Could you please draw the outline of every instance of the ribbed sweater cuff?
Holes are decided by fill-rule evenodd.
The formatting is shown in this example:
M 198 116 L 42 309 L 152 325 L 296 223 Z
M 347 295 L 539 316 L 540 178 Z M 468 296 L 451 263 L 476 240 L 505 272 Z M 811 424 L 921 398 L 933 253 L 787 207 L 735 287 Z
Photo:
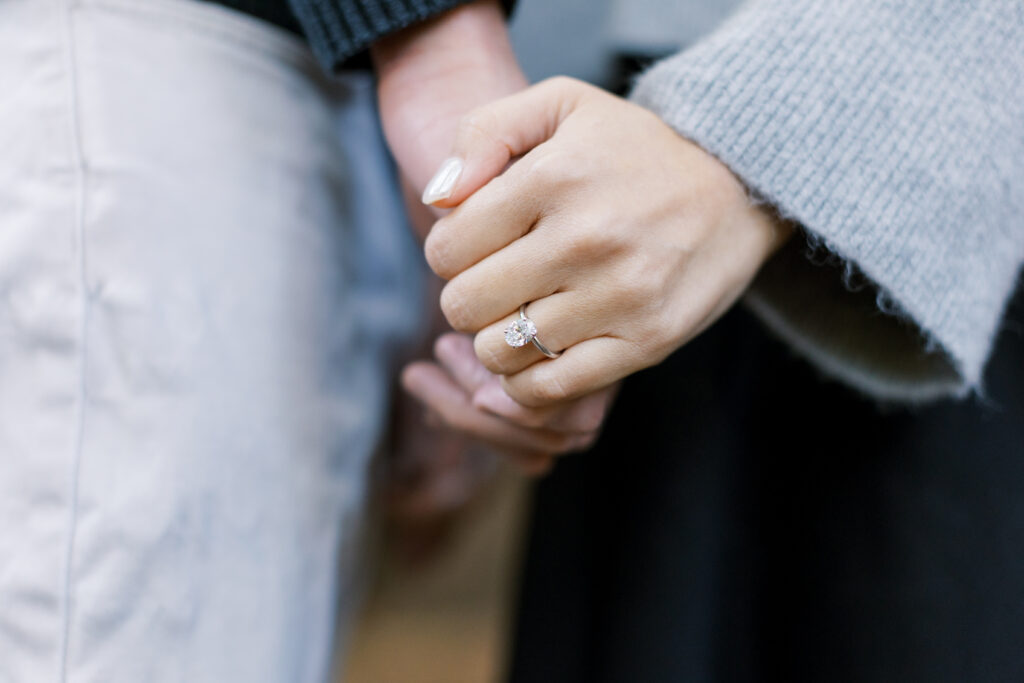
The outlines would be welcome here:
M 870 0 L 772 2 L 754 0 L 702 43 L 655 66 L 640 79 L 631 97 L 726 163 L 755 193 L 802 226 L 814 250 L 830 253 L 839 268 L 808 259 L 808 240 L 795 240 L 765 267 L 745 300 L 770 327 L 827 373 L 883 400 L 916 401 L 979 390 L 985 363 L 1024 256 L 1024 60 L 1024 11 L 1019 3 L 940 0 L 898 3 Z M 857 293 L 849 284 L 863 274 L 870 286 Z
M 352 58 L 367 49 L 377 39 L 447 11 L 473 0 L 289 0 L 293 11 L 301 24 L 314 53 L 328 71 L 335 72 Z M 507 13 L 511 11 L 515 0 L 502 0 Z

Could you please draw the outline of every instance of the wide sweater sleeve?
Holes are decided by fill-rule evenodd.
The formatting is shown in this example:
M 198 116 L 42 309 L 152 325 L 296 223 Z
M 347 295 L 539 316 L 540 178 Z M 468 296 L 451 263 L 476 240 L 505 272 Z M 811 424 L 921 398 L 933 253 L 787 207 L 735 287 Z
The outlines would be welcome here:
M 301 25 L 313 52 L 328 71 L 336 71 L 353 57 L 363 52 L 371 43 L 384 36 L 417 23 L 471 1 L 467 0 L 288 0 L 293 13 Z M 506 12 L 510 13 L 515 0 L 501 0 Z
M 984 367 L 1024 257 L 1024 2 L 1005 0 L 753 0 L 696 46 L 659 63 L 640 78 L 631 97 L 727 164 L 757 196 L 800 225 L 802 233 L 765 265 L 744 301 L 776 333 L 826 373 L 882 400 L 916 401 L 980 391 Z

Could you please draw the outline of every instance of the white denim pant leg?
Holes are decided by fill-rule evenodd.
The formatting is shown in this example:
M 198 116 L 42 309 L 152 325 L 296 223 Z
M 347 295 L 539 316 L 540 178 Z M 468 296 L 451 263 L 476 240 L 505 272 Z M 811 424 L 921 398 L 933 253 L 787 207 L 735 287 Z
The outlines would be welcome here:
M 419 260 L 408 235 L 374 119 L 372 87 L 365 76 L 326 81 L 301 43 L 275 29 L 213 5 L 180 0 L 0 0 L 0 682 L 111 681 L 317 682 L 327 680 L 338 604 L 343 625 L 351 612 L 368 462 L 383 425 L 388 373 L 395 350 L 417 325 Z

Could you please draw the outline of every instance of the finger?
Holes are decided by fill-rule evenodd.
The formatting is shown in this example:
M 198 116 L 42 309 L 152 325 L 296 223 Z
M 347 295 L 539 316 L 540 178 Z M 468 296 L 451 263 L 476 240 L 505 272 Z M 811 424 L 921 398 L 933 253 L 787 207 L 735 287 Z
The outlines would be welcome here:
M 608 400 L 602 391 L 565 406 L 538 409 L 528 408 L 519 404 L 510 398 L 502 388 L 498 377 L 482 366 L 474 354 L 472 342 L 464 334 L 445 334 L 435 344 L 436 356 L 442 365 L 467 393 L 471 394 L 473 405 L 527 428 L 546 428 L 579 436 L 586 435 L 595 430 L 602 424 Z
M 607 326 L 618 318 L 617 312 L 607 308 L 614 306 L 614 297 L 603 297 L 600 292 L 567 291 L 559 292 L 530 302 L 526 308 L 526 315 L 533 322 L 537 332 L 537 338 L 546 348 L 557 353 L 587 339 L 602 336 L 612 331 Z M 505 375 L 517 373 L 535 363 L 548 358 L 533 344 L 528 342 L 520 347 L 512 347 L 506 339 L 506 332 L 511 324 L 521 319 L 517 311 L 480 330 L 474 339 L 474 348 L 477 356 L 485 368 L 494 374 Z
M 479 362 L 475 355 L 470 338 L 462 334 L 448 333 L 439 338 L 435 344 L 435 354 L 441 364 L 469 396 L 482 388 L 489 387 L 504 395 L 498 377 L 486 370 Z M 529 468 L 530 473 L 539 474 L 546 472 L 551 464 L 546 457 L 537 457 Z M 565 450 L 572 450 L 578 446 L 578 439 L 567 441 Z M 523 454 L 507 454 L 522 460 Z M 519 426 L 528 426 L 518 422 Z M 437 414 L 432 410 L 432 414 Z
M 541 199 L 536 193 L 527 192 L 516 163 L 510 170 L 481 188 L 460 206 L 432 226 L 424 245 L 425 255 L 429 266 L 441 278 L 449 280 L 486 257 L 513 242 L 531 230 L 541 214 Z
M 444 207 L 454 207 L 501 172 L 512 158 L 524 154 L 551 137 L 589 87 L 578 81 L 562 77 L 549 79 L 511 96 L 501 99 L 472 111 L 459 123 L 452 157 L 446 160 L 427 186 L 422 198 L 423 203 Z
M 566 402 L 606 387 L 629 374 L 643 367 L 635 356 L 635 347 L 632 343 L 613 337 L 600 337 L 590 339 L 570 347 L 557 359 L 537 363 L 516 374 L 502 377 L 502 386 L 515 401 L 530 407 L 542 407 Z
M 570 403 L 538 408 L 533 408 L 522 405 L 510 397 L 499 383 L 485 385 L 475 392 L 471 400 L 475 405 L 520 425 L 533 428 L 544 428 L 581 436 L 589 435 L 599 430 L 608 412 L 614 393 L 608 389 L 593 393 Z
M 440 303 L 442 311 L 451 326 L 458 331 L 475 333 L 484 327 L 518 310 L 520 304 L 543 298 L 559 290 L 573 274 L 573 263 L 567 263 L 566 251 L 553 244 L 555 233 L 532 232 L 463 272 L 448 283 L 441 292 Z
M 467 394 L 471 395 L 488 383 L 498 384 L 497 377 L 483 366 L 475 355 L 472 338 L 466 335 L 455 333 L 447 333 L 438 338 L 434 346 L 434 353 L 437 360 Z
M 431 363 L 417 362 L 406 367 L 402 374 L 402 384 L 409 393 L 439 414 L 444 422 L 451 428 L 502 449 L 514 458 L 520 466 L 527 468 L 538 468 L 546 462 L 546 455 L 563 452 L 572 446 L 572 438 L 547 430 L 528 430 L 481 411 L 473 406 L 465 392 L 438 366 Z

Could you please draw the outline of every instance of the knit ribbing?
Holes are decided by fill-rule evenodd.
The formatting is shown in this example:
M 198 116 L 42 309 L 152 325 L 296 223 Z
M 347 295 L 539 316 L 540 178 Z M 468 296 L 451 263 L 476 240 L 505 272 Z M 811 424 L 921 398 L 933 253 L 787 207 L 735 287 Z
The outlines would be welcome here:
M 251 15 L 297 34 L 301 33 L 302 31 L 288 4 L 287 0 L 209 0 L 211 1 Z
M 466 3 L 471 0 L 289 0 L 292 10 L 302 26 L 314 53 L 325 68 L 332 72 L 337 70 L 379 38 Z M 512 10 L 513 0 L 502 2 L 508 12 Z
M 723 161 L 756 193 L 801 225 L 814 247 L 824 247 L 842 260 L 843 272 L 816 265 L 806 257 L 807 243 L 793 242 L 766 266 L 745 299 L 768 325 L 827 372 L 879 398 L 914 401 L 980 389 L 984 366 L 1024 256 L 1024 52 L 1024 4 L 993 0 L 968 3 L 952 0 L 894 3 L 881 0 L 753 1 L 699 45 L 660 63 L 640 79 L 632 97 Z M 866 275 L 878 296 L 851 292 L 841 286 L 842 272 Z
M 467 0 L 209 0 L 255 16 L 306 37 L 314 53 L 328 72 L 335 72 L 342 68 L 361 68 L 369 65 L 364 51 L 375 40 L 471 1 Z M 506 13 L 511 13 L 516 0 L 501 0 Z

